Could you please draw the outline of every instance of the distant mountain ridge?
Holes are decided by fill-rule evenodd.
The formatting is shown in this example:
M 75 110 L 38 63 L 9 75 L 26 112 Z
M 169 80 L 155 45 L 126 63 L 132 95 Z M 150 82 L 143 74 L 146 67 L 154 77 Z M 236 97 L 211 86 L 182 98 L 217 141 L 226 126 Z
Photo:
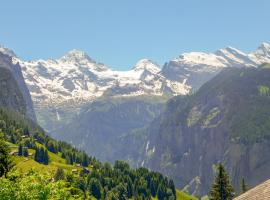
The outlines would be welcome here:
M 184 95 L 193 89 L 197 89 L 205 82 L 211 78 L 222 69 L 226 67 L 240 67 L 245 66 L 250 67 L 254 67 L 265 62 L 270 62 L 270 44 L 264 43 L 255 51 L 248 54 L 242 52 L 234 48 L 230 47 L 218 50 L 214 53 L 193 52 L 189 53 L 185 53 L 165 64 L 162 69 L 155 63 L 148 59 L 141 59 L 131 70 L 125 71 L 114 71 L 107 66 L 95 61 L 83 51 L 77 50 L 72 50 L 59 59 L 42 60 L 32 61 L 24 61 L 18 58 L 13 51 L 0 46 L 0 51 L 13 57 L 15 63 L 18 62 L 22 67 L 23 74 L 32 96 L 34 102 L 39 105 L 50 104 L 52 103 L 58 105 L 64 104 L 72 102 L 79 103 L 91 101 L 105 94 L 109 94 L 113 96 L 164 95 L 164 94 L 177 95 Z

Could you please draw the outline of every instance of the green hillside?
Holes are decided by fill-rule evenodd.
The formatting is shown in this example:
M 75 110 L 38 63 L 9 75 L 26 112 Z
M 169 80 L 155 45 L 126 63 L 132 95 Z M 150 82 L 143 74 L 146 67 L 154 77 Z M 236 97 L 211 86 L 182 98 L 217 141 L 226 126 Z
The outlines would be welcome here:
M 13 156 L 14 163 L 16 164 L 13 170 L 10 175 L 11 177 L 18 175 L 18 171 L 22 174 L 27 174 L 20 179 L 21 183 L 22 182 L 28 179 L 38 181 L 35 179 L 39 179 L 39 181 L 48 181 L 48 180 L 53 178 L 58 168 L 63 168 L 65 172 L 69 177 L 72 173 L 74 177 L 78 178 L 80 173 L 85 169 L 81 166 L 78 166 L 67 164 L 63 158 L 59 155 L 49 152 L 50 160 L 49 165 L 44 165 L 37 162 L 33 159 L 34 150 L 29 150 L 29 154 L 32 155 L 27 157 Z M 60 193 L 55 196 L 51 196 L 51 198 L 58 198 L 57 195 L 59 195 L 62 197 L 66 197 L 71 199 L 76 198 L 82 198 L 83 194 L 78 191 L 77 190 L 78 194 L 72 196 L 70 193 L 71 188 L 68 187 L 68 181 L 63 181 L 63 180 L 57 184 L 55 182 L 49 181 L 52 186 L 55 187 L 59 187 L 53 192 Z M 179 190 L 176 190 L 176 200 L 196 200 L 198 199 Z M 18 145 L 6 142 L 10 148 L 11 152 L 17 151 Z M 25 195 L 29 195 L 25 190 L 20 192 Z M 42 189 L 42 185 L 41 182 L 37 183 L 40 184 L 39 189 Z M 89 194 L 89 198 L 95 199 L 94 197 Z M 159 199 L 156 197 L 151 197 L 151 199 Z M 6 181 L 3 183 L 8 185 Z M 88 166 L 91 168 L 92 170 L 92 166 Z M 23 188 L 19 188 L 20 191 Z M 10 190 L 14 192 L 14 189 Z M 33 191 L 38 193 L 39 191 Z M 36 196 L 36 194 L 31 196 Z M 44 187 L 45 190 L 45 186 Z
M 186 193 L 179 190 L 177 190 L 176 193 L 177 200 L 197 200 L 199 199 Z
M 175 189 L 174 182 L 166 177 L 159 173 L 150 171 L 145 168 L 132 169 L 128 164 L 122 161 L 116 161 L 114 165 L 107 163 L 102 163 L 80 151 L 65 143 L 54 140 L 45 134 L 42 129 L 16 112 L 4 109 L 0 109 L 0 171 L 0 199 L 17 199 L 101 199 L 172 199 L 188 197 Z M 45 162 L 47 153 L 48 163 Z

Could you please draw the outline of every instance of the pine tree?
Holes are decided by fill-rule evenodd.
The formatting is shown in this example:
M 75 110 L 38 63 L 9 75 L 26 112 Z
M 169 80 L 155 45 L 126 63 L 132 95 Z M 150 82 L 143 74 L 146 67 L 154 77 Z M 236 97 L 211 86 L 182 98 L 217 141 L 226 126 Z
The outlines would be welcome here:
M 130 198 L 132 197 L 133 193 L 133 186 L 131 178 L 128 176 L 126 178 L 126 182 L 125 180 L 127 187 L 127 197 Z
M 173 194 L 176 198 L 176 191 L 174 183 L 172 179 L 170 179 L 168 185 L 168 186 L 172 191 Z
M 49 164 L 49 157 L 48 152 L 49 151 L 45 150 L 43 162 L 46 166 L 47 165 Z
M 157 193 L 158 197 L 159 200 L 161 200 L 165 198 L 166 196 L 166 188 L 164 184 L 165 183 L 160 183 L 158 187 Z
M 84 194 L 84 199 L 88 198 L 87 197 L 87 191 L 88 187 L 87 180 L 83 177 L 79 177 L 77 180 L 77 182 L 78 188 L 82 190 Z M 67 175 L 67 181 L 69 179 L 68 176 L 70 175 Z
M 23 149 L 23 155 L 24 157 L 28 157 L 28 148 L 26 147 L 24 148 Z
M 12 135 L 11 133 L 11 138 L 10 139 L 11 143 L 16 144 L 16 140 L 13 133 Z
M 92 178 L 89 183 L 89 189 L 91 194 L 97 199 L 101 199 L 102 197 L 102 188 L 101 184 L 98 179 L 94 178 Z
M 241 181 L 241 192 L 244 193 L 248 190 L 248 187 L 246 183 L 244 178 L 242 178 Z
M 83 152 L 82 165 L 82 166 L 87 167 L 89 164 L 87 155 L 84 153 Z
M 65 180 L 65 173 L 63 169 L 62 168 L 58 168 L 55 174 L 54 179 L 55 181 L 64 180 Z
M 40 162 L 40 157 L 39 148 L 37 147 L 35 152 L 34 159 L 36 162 Z
M 40 163 L 44 163 L 44 158 L 45 152 L 43 147 L 41 147 L 39 151 L 39 161 Z
M 122 183 L 120 183 L 116 188 L 118 192 L 118 196 L 119 194 L 118 199 L 121 200 L 126 200 L 127 198 L 127 190 L 124 184 Z
M 0 139 L 0 177 L 5 176 L 5 178 L 7 178 L 7 174 L 14 166 L 13 160 L 12 159 L 10 155 L 9 154 L 10 151 L 8 146 L 4 141 Z
M 156 196 L 158 188 L 158 180 L 155 176 L 150 183 L 150 191 L 152 196 Z
M 224 167 L 221 163 L 218 165 L 217 171 L 218 170 L 211 190 L 209 194 L 209 199 L 212 200 L 232 200 L 234 195 L 234 190 L 232 185 L 231 184 L 229 176 Z
M 18 146 L 18 156 L 22 156 L 23 154 L 23 148 L 21 144 Z

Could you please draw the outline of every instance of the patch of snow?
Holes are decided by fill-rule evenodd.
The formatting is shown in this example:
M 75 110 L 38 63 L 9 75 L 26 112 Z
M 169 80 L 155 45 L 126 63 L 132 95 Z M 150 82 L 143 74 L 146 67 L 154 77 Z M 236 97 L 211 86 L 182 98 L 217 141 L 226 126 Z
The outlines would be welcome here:
M 56 112 L 57 120 L 60 121 L 61 119 L 59 114 L 57 110 Z
M 146 146 L 146 154 L 148 152 L 150 141 L 148 139 Z

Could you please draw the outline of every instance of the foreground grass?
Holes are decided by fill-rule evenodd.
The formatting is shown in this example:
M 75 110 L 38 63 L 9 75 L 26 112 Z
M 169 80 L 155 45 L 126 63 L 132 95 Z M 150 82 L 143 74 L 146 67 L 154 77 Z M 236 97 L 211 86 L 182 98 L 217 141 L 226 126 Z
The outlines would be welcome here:
M 179 190 L 176 191 L 177 200 L 197 200 L 199 199 L 186 193 Z

